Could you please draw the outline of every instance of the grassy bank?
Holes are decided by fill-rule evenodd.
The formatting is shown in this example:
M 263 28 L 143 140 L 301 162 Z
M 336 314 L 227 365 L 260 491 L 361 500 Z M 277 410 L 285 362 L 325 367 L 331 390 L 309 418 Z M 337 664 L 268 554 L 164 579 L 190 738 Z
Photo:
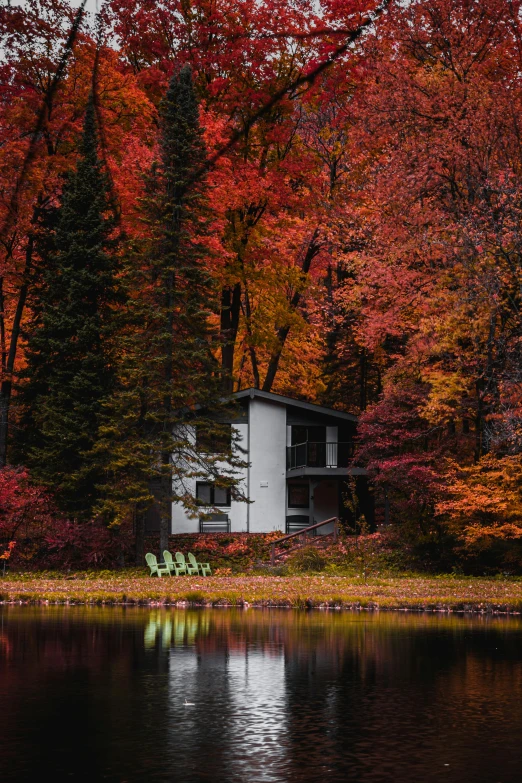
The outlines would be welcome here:
M 162 578 L 158 579 L 130 573 L 126 574 L 105 572 L 101 574 L 80 573 L 66 577 L 45 575 L 19 575 L 0 578 L 0 601 L 5 603 L 114 604 L 170 605 L 183 604 L 209 606 L 223 605 L 276 606 L 298 608 L 327 607 L 399 610 L 421 610 L 522 613 L 522 579 L 402 576 L 371 578 L 365 581 L 355 577 L 313 575 L 307 576 L 230 576 Z

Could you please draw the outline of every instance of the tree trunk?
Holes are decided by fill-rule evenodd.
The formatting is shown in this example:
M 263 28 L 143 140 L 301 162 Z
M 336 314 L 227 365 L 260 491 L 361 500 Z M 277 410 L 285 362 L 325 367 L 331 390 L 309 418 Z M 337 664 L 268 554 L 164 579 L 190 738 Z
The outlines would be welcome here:
M 172 505 L 171 472 L 171 453 L 164 452 L 162 455 L 162 466 L 167 472 L 162 476 L 160 484 L 161 488 L 160 493 L 160 503 L 159 501 L 160 515 L 159 548 L 160 562 L 163 562 L 163 551 L 169 549 L 169 538 L 171 531 Z
M 254 387 L 259 390 L 260 387 L 260 378 L 259 369 L 256 352 L 253 343 L 252 320 L 251 306 L 247 282 L 245 277 L 244 282 L 244 291 L 245 323 L 249 341 L 248 348 L 254 380 Z
M 241 284 L 237 282 L 233 289 L 229 287 L 223 289 L 221 299 L 221 320 L 220 331 L 221 345 L 222 367 L 224 374 L 224 392 L 228 394 L 233 392 L 233 378 L 235 346 L 239 323 L 241 300 Z
M 390 508 L 390 504 L 388 488 L 385 484 L 384 489 L 384 500 L 385 504 L 384 513 L 384 522 L 385 526 L 389 526 L 391 521 Z
M 5 309 L 4 286 L 4 281 L 3 277 L 0 277 L 0 342 L 1 364 L 2 377 L 6 373 L 7 358 L 6 328 L 5 319 Z
M 168 548 L 168 541 L 171 525 L 172 465 L 171 443 L 172 439 L 172 403 L 171 390 L 173 379 L 174 353 L 174 315 L 173 311 L 175 279 L 173 270 L 169 270 L 166 275 L 165 286 L 166 326 L 165 355 L 165 389 L 163 401 L 163 435 L 164 441 L 161 456 L 160 501 L 160 538 L 159 542 L 160 554 L 160 562 L 163 562 L 163 551 Z
M 34 245 L 34 236 L 30 233 L 26 249 L 25 264 L 22 285 L 19 292 L 18 300 L 13 322 L 8 353 L 4 371 L 4 376 L 0 385 L 0 468 L 6 467 L 7 461 L 8 430 L 12 383 L 16 354 L 22 319 L 29 287 L 29 274 L 31 270 Z
M 145 551 L 145 518 L 146 512 L 140 505 L 136 508 L 135 517 L 135 562 L 136 566 L 142 566 L 144 562 Z
M 270 392 L 274 382 L 285 343 L 290 330 L 290 326 L 283 326 L 278 329 L 277 334 L 277 348 L 273 351 L 271 355 L 262 389 L 264 392 Z M 308 274 L 313 260 L 320 250 L 322 245 L 318 242 L 319 229 L 315 229 L 309 243 L 302 263 L 301 270 L 304 275 Z M 301 298 L 301 292 L 295 291 L 290 301 L 290 305 L 292 309 L 297 308 Z
M 367 404 L 367 358 L 366 349 L 362 348 L 360 352 L 360 410 L 362 411 L 366 410 Z
M 290 328 L 288 325 L 280 328 L 277 333 L 278 343 L 277 349 L 272 353 L 267 370 L 262 390 L 266 392 L 270 392 L 275 379 L 282 353 Z

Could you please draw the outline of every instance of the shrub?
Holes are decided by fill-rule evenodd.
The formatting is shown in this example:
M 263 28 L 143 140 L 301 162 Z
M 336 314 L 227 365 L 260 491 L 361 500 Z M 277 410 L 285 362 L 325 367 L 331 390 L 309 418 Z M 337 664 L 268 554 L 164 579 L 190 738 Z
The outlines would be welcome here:
M 73 568 L 123 565 L 126 555 L 131 551 L 133 538 L 131 526 L 126 524 L 113 528 L 108 528 L 96 521 L 85 523 L 74 523 L 62 520 L 54 526 L 45 537 L 43 559 L 49 565 L 61 568 Z
M 198 551 L 211 552 L 215 552 L 219 551 L 219 546 L 216 539 L 209 537 L 197 539 L 192 545 L 192 548 Z
M 4 549 L 1 542 L 11 542 L 12 563 L 25 568 L 83 568 L 104 565 L 109 567 L 122 564 L 126 553 L 130 550 L 132 542 L 132 532 L 130 524 L 111 529 L 100 522 L 76 523 L 66 519 L 57 511 L 51 495 L 42 488 L 32 483 L 26 469 L 8 467 L 0 470 L 0 550 Z
M 242 541 L 238 540 L 238 541 L 233 542 L 224 547 L 223 554 L 227 556 L 239 556 L 250 555 L 251 551 L 249 547 Z
M 299 550 L 290 556 L 287 561 L 287 565 L 290 571 L 296 573 L 322 571 L 327 566 L 327 561 L 323 554 L 313 546 L 308 546 Z
M 455 537 L 458 543 L 456 550 L 466 568 L 495 571 L 501 569 L 516 573 L 522 572 L 522 468 L 520 455 L 497 456 L 490 454 L 481 458 L 478 462 L 468 466 L 461 466 L 450 462 L 445 498 L 439 502 L 435 512 L 449 534 Z
M 49 494 L 40 487 L 31 484 L 27 470 L 23 468 L 6 467 L 0 470 L 0 541 L 8 542 L 30 537 L 41 536 L 49 529 L 57 515 L 52 499 Z

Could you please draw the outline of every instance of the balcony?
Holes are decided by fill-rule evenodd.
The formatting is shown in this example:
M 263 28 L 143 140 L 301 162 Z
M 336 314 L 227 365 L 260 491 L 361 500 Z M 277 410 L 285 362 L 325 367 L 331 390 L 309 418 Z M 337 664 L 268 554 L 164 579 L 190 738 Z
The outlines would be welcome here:
M 287 447 L 287 471 L 298 470 L 306 468 L 329 469 L 347 468 L 349 464 L 350 459 L 353 455 L 353 442 L 306 442 Z

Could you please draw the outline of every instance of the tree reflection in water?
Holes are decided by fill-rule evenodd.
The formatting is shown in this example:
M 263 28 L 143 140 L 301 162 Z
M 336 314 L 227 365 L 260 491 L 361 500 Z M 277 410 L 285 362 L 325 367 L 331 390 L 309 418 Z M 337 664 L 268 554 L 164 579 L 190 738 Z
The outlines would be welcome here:
M 26 781 L 46 771 L 57 777 L 117 781 L 337 781 L 451 781 L 518 782 L 522 777 L 522 623 L 518 620 L 399 614 L 364 614 L 247 610 L 187 610 L 68 607 L 0 607 L 0 737 L 3 780 Z M 195 704 L 188 710 L 184 699 Z

